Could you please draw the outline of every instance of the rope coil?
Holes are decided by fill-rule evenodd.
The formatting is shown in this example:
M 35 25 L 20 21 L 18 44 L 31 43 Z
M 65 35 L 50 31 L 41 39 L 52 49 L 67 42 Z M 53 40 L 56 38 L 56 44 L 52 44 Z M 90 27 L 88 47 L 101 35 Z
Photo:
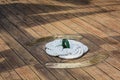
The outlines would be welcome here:
M 45 45 L 46 51 L 47 54 L 53 56 L 57 56 L 64 59 L 72 59 L 80 57 L 85 53 L 88 51 L 88 47 L 82 43 L 74 40 L 61 39 L 57 39 L 55 40 L 50 42 Z

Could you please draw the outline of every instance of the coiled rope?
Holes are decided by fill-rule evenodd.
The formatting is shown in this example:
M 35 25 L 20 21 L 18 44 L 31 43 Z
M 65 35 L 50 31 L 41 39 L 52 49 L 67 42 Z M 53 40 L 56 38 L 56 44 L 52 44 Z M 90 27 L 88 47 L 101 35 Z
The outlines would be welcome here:
M 53 56 L 58 56 L 59 58 L 68 59 L 72 59 L 81 57 L 82 55 L 88 51 L 88 47 L 82 43 L 74 40 L 61 39 L 57 39 L 55 40 L 50 42 L 45 45 L 46 51 L 47 54 Z

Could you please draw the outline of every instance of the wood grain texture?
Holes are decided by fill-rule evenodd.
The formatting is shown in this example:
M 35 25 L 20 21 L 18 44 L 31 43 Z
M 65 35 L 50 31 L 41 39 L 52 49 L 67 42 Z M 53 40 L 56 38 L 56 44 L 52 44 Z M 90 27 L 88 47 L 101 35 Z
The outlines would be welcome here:
M 120 0 L 1 0 L 0 3 L 0 80 L 119 80 L 120 78 L 120 14 Z M 33 41 L 43 37 L 54 35 L 56 35 L 57 34 L 79 34 L 84 38 L 80 40 L 80 41 L 87 45 L 90 49 L 89 52 L 82 57 L 78 59 L 72 60 L 66 60 L 60 59 L 57 57 L 52 57 L 46 54 L 44 48 L 45 43 L 40 44 L 33 46 L 27 46 L 26 44 Z M 84 60 L 87 59 L 92 56 L 100 53 L 104 53 L 110 55 L 108 59 L 101 63 L 93 66 L 83 68 L 71 69 L 50 69 L 45 67 L 45 64 L 51 62 L 79 62 Z

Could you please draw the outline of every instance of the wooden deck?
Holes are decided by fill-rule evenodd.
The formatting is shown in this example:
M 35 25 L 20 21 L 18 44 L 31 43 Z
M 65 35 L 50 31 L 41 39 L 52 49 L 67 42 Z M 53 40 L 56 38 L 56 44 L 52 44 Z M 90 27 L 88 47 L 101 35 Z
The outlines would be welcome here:
M 0 0 L 0 80 L 120 80 L 120 0 Z M 47 55 L 43 49 L 39 47 L 32 47 L 26 46 L 26 43 L 39 38 L 56 34 L 78 34 L 78 33 L 82 35 L 84 39 L 80 40 L 89 47 L 90 51 L 80 59 L 85 58 L 92 55 L 97 54 L 105 53 L 110 55 L 109 58 L 104 61 L 103 62 L 93 66 L 81 68 L 69 69 L 50 69 L 45 67 L 45 63 L 50 62 L 59 62 L 66 61 L 56 57 L 52 57 Z

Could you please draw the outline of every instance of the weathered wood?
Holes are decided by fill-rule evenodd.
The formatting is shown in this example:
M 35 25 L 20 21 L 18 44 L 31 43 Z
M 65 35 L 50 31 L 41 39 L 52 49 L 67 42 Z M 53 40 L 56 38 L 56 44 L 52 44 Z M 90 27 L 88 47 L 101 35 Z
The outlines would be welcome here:
M 119 56 L 120 50 L 119 51 L 120 43 L 120 22 L 119 24 L 120 18 L 119 12 L 120 6 L 120 1 L 118 0 L 89 0 L 85 0 L 87 2 L 85 3 L 84 4 L 84 0 L 76 0 L 77 1 L 71 0 L 35 0 L 4 0 L 0 1 L 0 54 L 1 62 L 3 61 L 4 63 L 1 63 L 0 67 L 0 80 L 17 80 L 15 79 L 22 80 L 20 79 L 27 80 L 34 80 L 32 79 L 39 80 L 119 80 L 120 76 L 120 62 L 119 64 L 120 58 L 120 54 Z M 32 47 L 26 45 L 26 43 L 28 43 L 34 40 L 38 39 L 42 37 L 49 36 L 57 34 L 78 34 L 78 33 L 83 36 L 83 39 L 79 40 L 88 46 L 90 50 L 88 53 L 79 59 L 73 60 L 64 60 L 60 59 L 57 57 L 52 57 L 45 54 L 45 52 L 44 47 L 45 43 L 42 43 Z M 110 57 L 105 61 L 101 63 L 94 66 L 82 68 L 74 69 L 49 69 L 44 66 L 46 62 L 77 62 L 82 61 L 93 55 L 97 54 L 101 54 L 99 53 L 105 53 L 110 55 Z M 5 63 L 4 61 L 3 58 L 5 58 Z
M 17 58 L 15 56 L 13 57 L 14 56 L 7 54 L 9 53 L 7 52 L 12 53 L 9 51 L 10 49 L 0 37 L 0 47 L 1 53 L 0 57 L 5 59 L 1 62 L 0 63 L 2 66 L 0 66 L 0 73 L 3 77 L 5 80 L 14 80 L 15 79 L 22 80 L 22 79 L 17 73 L 14 69 L 14 67 L 12 67 L 14 65 L 14 61 L 13 63 L 13 60 L 19 61 L 18 60 L 14 58 Z M 12 62 L 13 64 L 12 66 L 11 65 L 10 65 Z M 10 63 L 10 64 L 9 64 L 9 61 Z M 8 55 L 10 56 L 7 56 Z M 12 57 L 11 58 L 11 56 L 12 56 Z M 12 60 L 11 61 L 11 59 L 12 59 Z M 15 67 L 16 67 L 17 66 L 15 66 Z
M 50 70 L 55 75 L 57 76 L 57 75 L 63 76 L 66 75 L 66 79 L 69 79 L 70 78 L 73 79 L 72 76 L 69 75 L 67 72 L 65 72 L 64 70 L 52 70 L 52 71 Z M 36 56 L 39 60 L 41 59 L 41 62 L 44 63 L 42 61 L 43 58 L 41 56 Z M 61 73 L 64 73 L 64 75 L 61 75 L 61 74 L 57 73 L 58 72 L 60 71 Z M 40 67 L 36 65 L 35 67 L 37 68 L 37 67 Z M 60 77 L 60 78 L 63 78 L 63 77 Z M 44 54 L 43 55 L 45 57 Z M 14 34 L 15 37 L 15 34 Z M 56 71 L 58 71 L 56 72 Z M 67 76 L 69 76 L 67 77 Z M 33 52 L 33 51 L 32 52 Z M 40 51 L 41 52 L 41 51 Z M 35 53 L 35 52 L 34 53 Z M 44 61 L 45 62 L 45 61 Z M 57 74 L 56 73 L 57 73 Z M 65 73 L 66 73 L 66 74 Z M 52 78 L 52 77 L 51 77 Z M 59 77 L 58 77 L 59 78 Z
M 104 34 L 103 34 L 102 37 L 105 35 L 106 38 L 108 36 Z M 89 28 L 90 27 L 86 28 L 87 29 L 89 29 Z M 97 34 L 99 31 L 96 32 Z M 65 22 L 64 20 L 63 23 Z M 93 32 L 94 32 L 96 31 L 92 31 Z M 80 21 L 78 22 L 80 23 Z M 95 30 L 95 28 L 93 29 Z M 80 25 L 81 25 L 82 24 L 80 24 Z M 90 26 L 90 25 L 89 24 L 89 26 Z M 91 30 L 92 29 L 90 29 L 90 30 Z M 98 34 L 98 35 L 99 35 L 100 34 Z M 97 42 L 98 42 L 98 41 L 97 40 Z M 108 43 L 108 45 L 109 45 L 109 44 Z M 111 47 L 111 49 L 112 49 L 112 48 Z M 114 49 L 114 48 L 113 47 L 113 49 Z M 109 48 L 109 50 L 110 50 L 110 49 Z

